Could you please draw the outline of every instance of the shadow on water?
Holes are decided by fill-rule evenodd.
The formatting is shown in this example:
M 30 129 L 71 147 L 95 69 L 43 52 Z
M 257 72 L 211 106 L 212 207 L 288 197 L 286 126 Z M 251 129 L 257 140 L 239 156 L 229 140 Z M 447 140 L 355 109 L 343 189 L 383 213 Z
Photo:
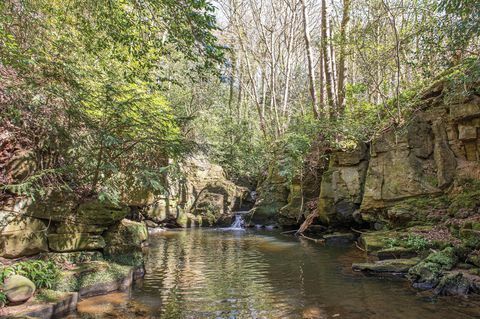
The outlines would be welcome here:
M 130 295 L 118 294 L 90 299 L 80 303 L 78 317 L 115 318 L 319 318 L 379 319 L 390 318 L 421 318 L 426 319 L 480 318 L 480 300 L 476 298 L 463 299 L 449 298 L 432 299 L 410 288 L 406 282 L 399 280 L 363 276 L 350 270 L 351 262 L 362 258 L 358 251 L 350 247 L 328 247 L 297 239 L 272 231 L 233 231 L 202 229 L 161 232 L 150 239 L 150 248 L 146 267 L 147 273 L 144 279 L 136 284 Z

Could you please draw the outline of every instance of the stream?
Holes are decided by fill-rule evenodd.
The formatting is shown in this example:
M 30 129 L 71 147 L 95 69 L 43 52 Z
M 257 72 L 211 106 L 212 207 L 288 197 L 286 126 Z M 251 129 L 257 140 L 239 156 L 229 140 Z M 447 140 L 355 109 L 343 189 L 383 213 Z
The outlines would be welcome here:
M 194 229 L 167 231 L 151 236 L 149 252 L 146 264 L 146 274 L 143 280 L 138 281 L 129 293 L 118 293 L 91 298 L 79 303 L 78 312 L 69 318 L 216 318 L 325 318 L 374 319 L 396 318 L 411 319 L 416 318 L 429 319 L 478 318 L 480 311 L 480 301 L 479 297 L 459 298 L 432 298 L 429 294 L 416 291 L 404 280 L 390 278 L 370 277 L 351 271 L 351 262 L 364 260 L 363 254 L 353 247 L 320 245 L 272 230 Z

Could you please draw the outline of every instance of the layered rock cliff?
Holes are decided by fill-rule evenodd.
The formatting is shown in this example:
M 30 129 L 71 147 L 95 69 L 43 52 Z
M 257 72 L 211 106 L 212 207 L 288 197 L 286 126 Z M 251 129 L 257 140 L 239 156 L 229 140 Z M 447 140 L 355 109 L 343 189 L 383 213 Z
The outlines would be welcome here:
M 15 258 L 43 253 L 67 253 L 85 251 L 100 251 L 108 255 L 116 256 L 126 253 L 140 253 L 141 243 L 146 240 L 146 225 L 152 227 L 161 226 L 186 227 L 203 225 L 208 226 L 220 223 L 231 223 L 231 211 L 241 207 L 248 198 L 249 190 L 236 185 L 227 179 L 223 170 L 220 166 L 210 163 L 204 156 L 199 155 L 186 159 L 181 166 L 180 178 L 167 180 L 164 185 L 167 192 L 160 192 L 150 188 L 131 188 L 124 192 L 120 203 L 111 203 L 107 201 L 100 201 L 97 197 L 81 198 L 71 192 L 58 190 L 50 192 L 41 199 L 34 200 L 24 196 L 10 196 L 0 207 L 0 258 Z M 17 164 L 26 162 L 16 155 L 13 166 L 18 168 L 26 166 Z M 132 219 L 140 222 L 130 221 L 126 218 Z

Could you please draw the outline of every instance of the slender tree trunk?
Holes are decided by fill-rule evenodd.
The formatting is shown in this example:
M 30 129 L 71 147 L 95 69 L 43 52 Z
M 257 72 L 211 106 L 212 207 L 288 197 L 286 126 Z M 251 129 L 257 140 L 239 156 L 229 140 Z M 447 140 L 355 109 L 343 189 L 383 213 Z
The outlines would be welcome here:
M 289 28 L 287 44 L 286 69 L 285 67 L 285 81 L 283 98 L 282 115 L 286 116 L 287 107 L 288 105 L 289 91 L 291 72 L 291 56 L 293 44 L 294 36 L 294 28 L 296 20 L 297 15 L 296 10 L 296 5 L 293 9 L 292 17 Z
M 340 29 L 340 48 L 338 70 L 338 83 L 337 87 L 338 93 L 338 104 L 337 104 L 339 116 L 343 116 L 345 109 L 344 101 L 345 97 L 345 66 L 346 44 L 346 31 L 349 19 L 350 0 L 343 0 L 343 11 L 341 24 Z
M 321 17 L 322 15 L 321 28 L 322 38 L 321 40 L 324 64 L 325 74 L 326 90 L 327 102 L 329 106 L 330 110 L 330 117 L 331 119 L 335 118 L 336 114 L 332 89 L 333 89 L 332 82 L 332 78 L 330 68 L 329 54 L 328 49 L 327 26 L 326 1 L 322 0 L 322 4 Z
M 318 119 L 319 117 L 317 102 L 315 83 L 315 73 L 313 65 L 313 58 L 312 53 L 310 36 L 308 28 L 309 26 L 305 0 L 301 0 L 302 9 L 303 25 L 304 36 L 306 49 L 307 53 L 308 67 L 309 79 L 310 89 L 310 93 L 312 101 L 312 108 L 314 116 Z

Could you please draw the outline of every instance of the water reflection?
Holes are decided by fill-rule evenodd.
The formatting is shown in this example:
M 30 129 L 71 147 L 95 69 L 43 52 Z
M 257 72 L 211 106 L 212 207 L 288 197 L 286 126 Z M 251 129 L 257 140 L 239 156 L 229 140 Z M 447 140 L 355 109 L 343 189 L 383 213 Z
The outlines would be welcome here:
M 467 300 L 449 299 L 433 300 L 421 297 L 403 281 L 366 277 L 350 272 L 351 261 L 362 258 L 354 248 L 326 247 L 304 241 L 300 242 L 290 237 L 271 232 L 230 232 L 207 230 L 166 231 L 151 238 L 147 267 L 147 275 L 134 289 L 131 296 L 106 297 L 104 306 L 100 299 L 78 307 L 81 313 L 99 317 L 142 318 L 342 318 L 382 318 L 480 318 L 480 302 L 476 297 Z

